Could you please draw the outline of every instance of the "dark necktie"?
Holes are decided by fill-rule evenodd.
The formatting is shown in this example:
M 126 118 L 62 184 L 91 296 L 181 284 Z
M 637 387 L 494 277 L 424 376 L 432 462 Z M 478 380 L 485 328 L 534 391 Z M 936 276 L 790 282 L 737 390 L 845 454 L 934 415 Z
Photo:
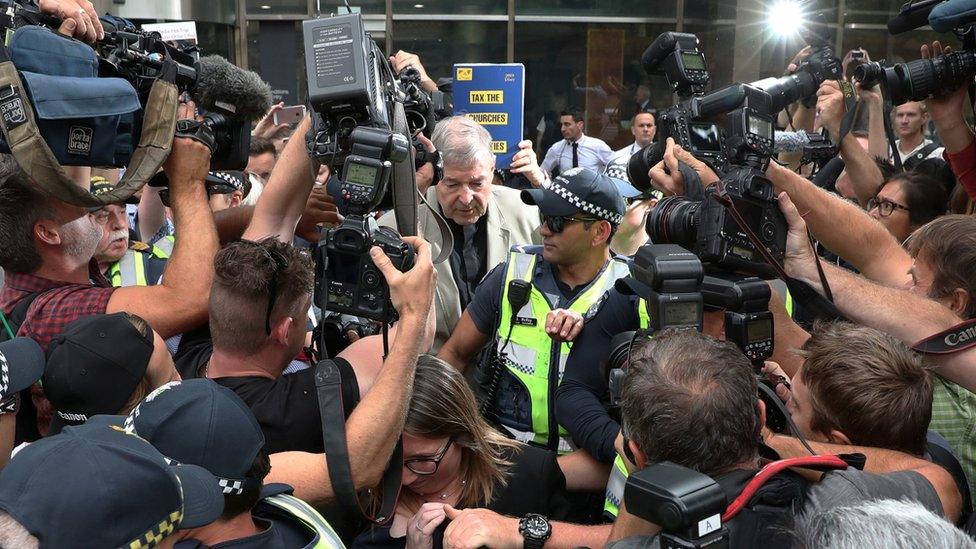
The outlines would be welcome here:
M 572 167 L 577 168 L 579 164 L 578 153 L 578 142 L 574 142 L 572 145 Z
M 476 225 L 463 226 L 464 242 L 463 257 L 465 272 L 465 278 L 471 291 L 475 288 L 479 281 L 477 277 L 480 269 L 480 258 L 475 241 L 477 230 Z

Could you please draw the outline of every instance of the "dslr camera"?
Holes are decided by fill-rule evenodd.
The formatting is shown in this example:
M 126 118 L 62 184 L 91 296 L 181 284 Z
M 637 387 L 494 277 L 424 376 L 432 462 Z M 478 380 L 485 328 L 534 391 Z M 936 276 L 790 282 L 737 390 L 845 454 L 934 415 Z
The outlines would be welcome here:
M 403 162 L 407 157 L 409 144 L 404 136 L 377 128 L 357 127 L 349 135 L 351 151 L 345 158 L 341 175 L 339 209 L 345 218 L 338 227 L 330 228 L 319 244 L 316 263 L 316 303 L 322 309 L 361 317 L 384 323 L 391 323 L 398 317 L 390 301 L 389 288 L 382 274 L 373 263 L 369 250 L 374 246 L 380 247 L 399 271 L 409 270 L 414 264 L 414 250 L 391 228 L 379 227 L 371 214 L 384 196 L 393 167 L 392 162 Z
M 669 137 L 696 156 L 713 164 L 721 165 L 725 163 L 718 126 L 709 117 L 708 106 L 703 113 L 701 101 L 710 79 L 704 55 L 698 48 L 699 40 L 695 35 L 686 33 L 666 32 L 658 36 L 642 55 L 642 66 L 649 75 L 664 75 L 672 91 L 678 95 L 679 100 L 677 104 L 660 111 L 657 116 L 657 141 L 634 154 L 628 163 L 627 173 L 630 181 L 641 190 L 650 189 L 649 169 L 658 162 L 663 155 L 663 147 Z
M 783 262 L 788 225 L 779 208 L 773 186 L 763 174 L 772 154 L 774 129 L 769 94 L 749 85 L 735 84 L 697 100 L 720 129 L 721 145 L 728 162 L 718 173 L 722 174 L 719 182 L 704 189 L 699 181 L 685 181 L 685 196 L 666 197 L 659 202 L 648 218 L 646 229 L 653 242 L 678 244 L 694 252 L 708 269 L 735 272 L 772 278 L 776 275 L 768 260 Z
M 806 107 L 811 108 L 816 104 L 816 93 L 822 83 L 827 80 L 843 81 L 843 70 L 841 61 L 837 58 L 831 45 L 826 18 L 822 12 L 811 16 L 801 32 L 801 37 L 811 48 L 810 54 L 800 62 L 796 70 L 791 74 L 778 78 L 766 78 L 753 83 L 751 85 L 767 92 L 771 98 L 771 114 L 777 113 L 796 101 L 802 101 Z M 844 92 L 850 95 L 853 91 L 849 89 Z

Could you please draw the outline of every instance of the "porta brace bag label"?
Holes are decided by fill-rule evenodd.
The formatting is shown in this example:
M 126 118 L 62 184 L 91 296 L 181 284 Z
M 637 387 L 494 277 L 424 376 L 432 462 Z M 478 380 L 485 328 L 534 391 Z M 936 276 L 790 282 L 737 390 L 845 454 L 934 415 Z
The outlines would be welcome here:
M 67 152 L 70 154 L 85 156 L 89 156 L 91 152 L 94 131 L 93 128 L 85 126 L 70 126 L 68 134 Z
M 18 91 L 18 89 L 12 86 L 8 86 L 0 90 L 0 115 L 7 131 L 10 131 L 27 122 L 27 116 L 22 98 Z

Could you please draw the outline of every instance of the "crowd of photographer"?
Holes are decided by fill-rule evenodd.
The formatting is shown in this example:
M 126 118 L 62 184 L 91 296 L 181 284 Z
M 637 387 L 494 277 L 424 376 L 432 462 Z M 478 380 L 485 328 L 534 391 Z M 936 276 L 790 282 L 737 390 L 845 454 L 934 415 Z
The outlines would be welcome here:
M 13 32 L 0 61 L 0 185 L 0 547 L 701 547 L 976 547 L 972 494 L 976 480 L 976 217 L 976 142 L 965 101 L 976 70 L 972 51 L 923 45 L 920 60 L 884 67 L 859 48 L 839 60 L 815 22 L 784 75 L 712 90 L 706 61 L 693 34 L 663 32 L 640 60 L 651 78 L 665 78 L 680 100 L 669 107 L 636 96 L 632 145 L 616 150 L 586 132 L 585 116 L 570 107 L 555 119 L 562 137 L 548 146 L 522 140 L 507 170 L 498 171 L 489 131 L 464 115 L 452 116 L 444 82 L 435 83 L 416 54 L 380 55 L 356 14 L 307 21 L 310 114 L 271 103 L 269 88 L 254 74 L 163 42 L 121 18 L 97 16 L 88 0 L 5 3 L 0 25 Z M 323 78 L 325 46 L 338 33 L 350 33 L 351 66 L 371 70 L 377 84 Z

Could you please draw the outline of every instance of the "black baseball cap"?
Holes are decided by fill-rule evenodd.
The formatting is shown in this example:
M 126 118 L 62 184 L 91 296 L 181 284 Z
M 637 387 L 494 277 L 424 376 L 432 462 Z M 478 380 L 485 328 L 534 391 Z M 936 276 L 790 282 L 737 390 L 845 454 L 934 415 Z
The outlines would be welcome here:
M 117 422 L 121 420 L 125 431 L 133 433 L 146 440 L 167 457 L 182 463 L 194 464 L 203 467 L 213 474 L 224 494 L 241 494 L 247 482 L 245 477 L 257 455 L 265 443 L 263 431 L 248 406 L 231 390 L 205 378 L 167 383 L 151 393 L 126 417 L 115 416 Z M 100 416 L 95 422 L 103 421 Z
M 29 338 L 19 337 L 0 343 L 0 400 L 29 387 L 42 377 L 44 372 L 45 362 L 44 352 L 37 342 Z
M 212 475 L 200 466 L 169 464 L 164 456 L 144 440 L 115 427 L 94 424 L 67 428 L 60 434 L 32 443 L 18 453 L 0 473 L 0 506 L 39 540 L 41 547 L 153 547 L 177 529 L 199 528 L 219 518 L 223 510 L 223 499 Z
M 54 410 L 50 433 L 58 433 L 65 425 L 80 425 L 97 414 L 117 414 L 129 399 L 145 375 L 154 349 L 152 334 L 144 335 L 130 322 L 125 313 L 117 313 L 91 316 L 74 321 L 49 344 L 43 382 L 44 391 Z
M 573 168 L 554 178 L 548 186 L 536 189 L 522 190 L 521 199 L 527 204 L 538 206 L 542 215 L 557 216 L 568 216 L 582 212 L 608 221 L 614 225 L 619 225 L 627 208 L 618 185 L 623 182 L 586 168 Z

